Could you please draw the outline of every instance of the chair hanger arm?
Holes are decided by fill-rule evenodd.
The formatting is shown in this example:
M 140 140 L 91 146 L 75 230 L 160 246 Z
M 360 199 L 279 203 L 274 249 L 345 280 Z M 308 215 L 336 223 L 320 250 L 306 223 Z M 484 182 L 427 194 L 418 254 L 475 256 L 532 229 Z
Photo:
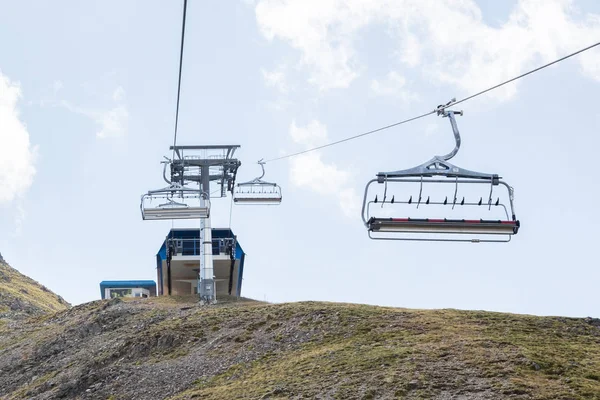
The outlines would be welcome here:
M 171 163 L 171 162 L 172 161 L 165 157 L 166 161 L 161 162 L 164 164 L 163 171 L 163 179 L 170 185 L 172 185 L 172 183 L 167 177 L 166 171 L 167 165 Z
M 460 133 L 457 126 L 456 120 L 454 115 L 457 114 L 463 116 L 463 111 L 444 110 L 440 113 L 445 117 L 448 117 L 452 128 L 455 140 L 455 148 L 449 153 L 443 156 L 437 156 L 446 161 L 447 161 L 454 157 L 458 152 L 460 148 L 461 142 Z

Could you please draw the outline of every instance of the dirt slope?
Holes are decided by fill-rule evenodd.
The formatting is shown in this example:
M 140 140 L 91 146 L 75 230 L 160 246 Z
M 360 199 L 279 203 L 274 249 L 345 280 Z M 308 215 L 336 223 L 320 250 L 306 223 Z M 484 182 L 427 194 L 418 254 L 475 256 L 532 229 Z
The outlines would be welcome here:
M 342 304 L 304 303 L 273 305 L 256 302 L 241 302 L 205 307 L 180 299 L 153 298 L 133 301 L 114 300 L 90 303 L 51 315 L 35 317 L 25 322 L 16 330 L 0 326 L 0 397 L 31 399 L 78 398 L 87 399 L 299 399 L 303 398 L 410 399 L 600 399 L 600 321 L 592 319 L 551 318 L 473 311 L 439 310 L 425 311 Z
M 17 320 L 50 312 L 51 313 L 58 311 L 67 309 L 69 305 L 63 298 L 53 293 L 47 288 L 30 278 L 20 273 L 5 262 L 0 254 L 0 325 L 7 323 L 9 321 Z

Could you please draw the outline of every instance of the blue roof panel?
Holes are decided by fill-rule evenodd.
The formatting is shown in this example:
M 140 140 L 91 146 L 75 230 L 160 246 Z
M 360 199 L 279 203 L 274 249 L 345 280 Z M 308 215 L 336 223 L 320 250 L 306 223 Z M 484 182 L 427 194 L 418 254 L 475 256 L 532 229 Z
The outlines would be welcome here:
M 139 287 L 156 286 L 155 281 L 149 280 L 121 280 L 119 281 L 103 281 L 100 283 L 100 287 L 121 287 L 125 288 L 132 287 Z

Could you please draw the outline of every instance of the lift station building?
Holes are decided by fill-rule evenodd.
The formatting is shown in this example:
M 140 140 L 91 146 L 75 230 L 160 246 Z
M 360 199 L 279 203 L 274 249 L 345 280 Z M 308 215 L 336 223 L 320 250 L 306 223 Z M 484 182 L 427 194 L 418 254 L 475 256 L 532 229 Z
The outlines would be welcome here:
M 116 281 L 102 281 L 100 284 L 101 299 L 108 299 L 118 297 L 140 297 L 144 298 L 149 297 L 156 296 L 156 282 L 149 280 L 120 280 Z
M 158 295 L 189 295 L 198 293 L 198 279 L 200 267 L 200 232 L 198 228 L 172 229 L 163 242 L 156 256 L 157 280 Z M 229 295 L 239 297 L 241 293 L 245 254 L 231 229 L 227 228 L 212 228 L 212 244 L 214 276 L 217 296 Z

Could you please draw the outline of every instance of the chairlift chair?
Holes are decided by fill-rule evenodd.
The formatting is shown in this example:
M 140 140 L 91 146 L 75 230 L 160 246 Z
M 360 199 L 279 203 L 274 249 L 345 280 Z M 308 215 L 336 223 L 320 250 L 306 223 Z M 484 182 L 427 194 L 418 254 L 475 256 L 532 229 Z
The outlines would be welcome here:
M 437 156 L 425 163 L 410 169 L 391 172 L 381 172 L 366 185 L 362 209 L 362 217 L 371 239 L 388 240 L 471 242 L 507 242 L 519 231 L 520 223 L 516 217 L 514 207 L 514 190 L 496 174 L 481 173 L 460 168 L 448 162 L 459 151 L 461 140 L 455 118 L 455 114 L 462 115 L 462 111 L 446 110 L 455 100 L 447 104 L 438 107 L 438 115 L 449 118 L 456 142 L 455 148 L 446 156 Z M 440 199 L 432 200 L 431 195 L 423 196 L 423 188 L 429 189 L 434 186 L 438 188 L 446 187 L 454 189 Z M 477 197 L 467 201 L 464 195 L 459 194 L 459 186 L 463 192 L 468 185 L 469 196 L 479 192 Z M 375 183 L 383 185 L 383 192 L 373 195 L 371 187 Z M 419 187 L 418 195 L 402 192 L 408 186 Z M 500 193 L 494 193 L 494 188 L 501 187 L 507 190 Z M 485 198 L 481 192 L 479 187 L 485 191 Z M 433 216 L 427 212 L 436 212 Z
M 250 181 L 236 184 L 233 196 L 234 203 L 240 205 L 279 205 L 282 200 L 281 188 L 278 184 L 264 181 L 261 179 L 265 176 L 264 161 L 260 160 L 257 162 L 261 166 L 262 174 L 258 177 Z
M 150 191 L 142 196 L 140 207 L 143 220 L 159 220 L 182 219 L 204 219 L 209 217 L 210 213 L 210 201 L 205 194 L 198 190 L 186 188 L 178 184 L 173 184 L 168 187 L 156 190 Z

